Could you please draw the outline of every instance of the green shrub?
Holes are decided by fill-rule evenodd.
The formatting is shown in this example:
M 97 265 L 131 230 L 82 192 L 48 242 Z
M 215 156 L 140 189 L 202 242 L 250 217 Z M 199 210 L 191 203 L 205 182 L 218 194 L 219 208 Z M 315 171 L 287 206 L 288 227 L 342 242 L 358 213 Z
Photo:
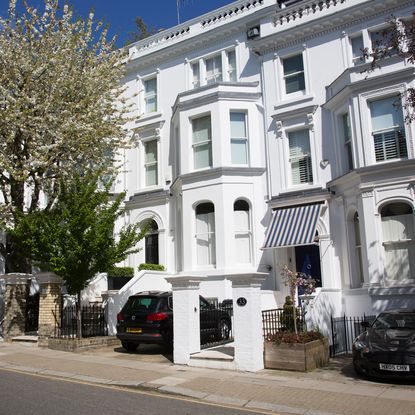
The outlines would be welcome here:
M 139 265 L 138 269 L 139 271 L 144 270 L 161 271 L 165 271 L 165 266 L 160 264 L 151 264 L 143 263 Z
M 134 275 L 134 271 L 133 267 L 114 267 L 110 269 L 109 269 L 107 275 L 108 273 L 108 277 L 112 278 L 121 277 L 128 277 L 132 278 Z

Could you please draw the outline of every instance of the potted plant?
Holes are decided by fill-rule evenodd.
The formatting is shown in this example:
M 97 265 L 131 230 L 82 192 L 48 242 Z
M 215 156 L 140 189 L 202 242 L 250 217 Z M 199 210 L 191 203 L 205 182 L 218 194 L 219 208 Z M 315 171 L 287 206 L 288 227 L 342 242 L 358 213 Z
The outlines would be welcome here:
M 107 274 L 108 280 L 108 290 L 119 290 L 129 281 L 133 278 L 134 274 L 134 269 L 131 267 L 113 267 L 109 269 Z
M 302 273 L 292 271 L 287 266 L 283 266 L 281 273 L 283 281 L 289 288 L 291 294 L 286 299 L 281 317 L 282 321 L 281 327 L 284 329 L 274 334 L 269 335 L 264 344 L 264 364 L 266 368 L 301 371 L 309 371 L 322 366 L 328 363 L 329 355 L 328 339 L 323 336 L 318 330 L 299 330 L 300 325 L 303 321 L 295 306 L 295 300 L 298 286 L 302 286 L 306 294 L 312 294 L 315 290 L 316 280 Z

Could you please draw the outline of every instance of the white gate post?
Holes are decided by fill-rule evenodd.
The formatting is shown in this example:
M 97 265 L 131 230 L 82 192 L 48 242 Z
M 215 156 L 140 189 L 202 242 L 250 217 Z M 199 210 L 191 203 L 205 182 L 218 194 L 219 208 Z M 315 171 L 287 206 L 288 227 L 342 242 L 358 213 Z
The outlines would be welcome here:
M 193 276 L 174 276 L 165 279 L 172 284 L 173 300 L 173 334 L 174 340 L 173 361 L 177 364 L 188 364 L 190 360 L 190 355 L 200 351 L 200 335 L 199 290 L 199 283 L 207 277 Z
M 261 302 L 261 293 L 260 293 L 262 281 L 269 275 L 265 273 L 252 273 L 250 274 L 237 274 L 226 277 L 232 282 L 233 300 L 234 322 L 233 333 L 234 331 L 234 360 L 237 370 L 254 372 L 264 368 L 263 355 L 263 346 L 264 348 L 262 325 Z

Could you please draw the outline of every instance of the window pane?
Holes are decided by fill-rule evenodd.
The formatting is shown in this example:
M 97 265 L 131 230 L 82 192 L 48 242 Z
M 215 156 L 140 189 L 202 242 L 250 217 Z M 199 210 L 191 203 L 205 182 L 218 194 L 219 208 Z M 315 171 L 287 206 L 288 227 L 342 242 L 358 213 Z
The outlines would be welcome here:
M 244 165 L 248 164 L 247 155 L 247 143 L 245 139 L 237 140 L 232 138 L 231 143 L 231 148 L 232 164 L 240 165 Z
M 194 85 L 192 86 L 197 87 L 200 85 L 200 75 L 199 62 L 192 64 L 193 84 Z
M 209 167 L 213 166 L 212 165 L 211 143 L 208 143 L 206 144 L 199 145 L 194 147 L 194 167 L 195 169 L 199 169 Z
M 214 208 L 211 203 L 204 203 L 196 207 L 196 241 L 197 261 L 198 265 L 210 265 L 215 263 L 215 229 Z
M 156 139 L 151 141 L 145 142 L 144 147 L 145 145 L 145 163 L 156 162 L 157 162 L 157 143 Z
M 304 75 L 305 74 L 301 73 L 296 75 L 289 77 L 291 78 L 286 78 L 285 85 L 286 83 L 286 93 L 288 94 L 299 91 L 304 90 L 305 90 L 305 84 Z
M 222 66 L 221 55 L 218 55 L 218 56 L 208 59 L 205 61 L 206 67 L 206 76 L 207 84 L 210 84 L 215 82 L 222 81 Z
M 231 112 L 230 114 L 231 136 L 233 138 L 245 138 L 246 136 L 246 130 L 245 113 L 241 112 Z
M 289 58 L 285 58 L 283 61 L 284 75 L 289 75 L 298 72 L 304 71 L 302 54 L 300 54 Z
M 312 183 L 313 179 L 309 135 L 308 130 L 300 130 L 288 134 L 289 142 L 289 150 L 291 167 L 292 177 L 292 184 L 308 183 Z
M 235 234 L 235 248 L 236 258 L 235 258 L 237 263 L 249 263 L 251 262 L 251 258 L 250 251 L 251 253 L 250 240 L 250 235 L 248 234 Z
M 146 186 L 152 186 L 157 185 L 158 181 L 157 166 L 157 164 L 153 164 L 145 167 L 146 175 Z
M 157 83 L 156 78 L 154 78 L 144 81 L 145 97 L 145 109 L 147 113 L 157 111 Z
M 235 231 L 242 231 L 246 232 L 249 231 L 249 211 L 234 211 L 234 213 Z
M 229 51 L 227 55 L 228 57 L 228 67 L 229 81 L 234 82 L 238 81 L 237 80 L 236 75 L 236 58 L 235 51 Z
M 201 142 L 210 141 L 211 139 L 211 125 L 210 116 L 206 116 L 200 118 L 194 119 L 192 120 L 193 132 L 193 144 Z
M 382 133 L 374 134 L 374 145 L 375 155 L 376 161 L 382 161 L 399 158 L 408 158 L 407 149 L 405 133 L 403 130 L 393 130 L 391 131 L 387 131 Z
M 352 50 L 352 55 L 353 61 L 355 65 L 361 63 L 363 63 L 363 60 L 361 58 L 363 54 L 364 45 L 363 44 L 363 39 L 362 35 L 358 35 L 360 36 L 353 37 L 351 40 Z
M 403 125 L 403 117 L 401 105 L 401 101 L 399 96 L 393 96 L 385 99 L 370 102 L 370 107 L 373 131 L 377 131 L 395 127 Z

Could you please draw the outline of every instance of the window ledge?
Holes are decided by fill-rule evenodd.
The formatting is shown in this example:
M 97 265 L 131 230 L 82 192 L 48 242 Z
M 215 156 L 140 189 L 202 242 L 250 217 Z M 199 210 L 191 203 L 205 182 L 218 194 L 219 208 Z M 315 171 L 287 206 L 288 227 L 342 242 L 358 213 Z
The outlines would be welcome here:
M 299 104 L 311 101 L 315 98 L 315 96 L 311 94 L 304 94 L 306 95 L 287 98 L 284 97 L 279 103 L 274 105 L 274 110 L 276 110 L 295 104 Z
M 290 194 L 294 193 L 292 192 L 294 191 L 303 191 L 318 190 L 322 189 L 322 186 L 320 185 L 309 185 L 303 184 L 305 185 L 294 185 L 289 187 L 285 190 L 281 191 L 279 194 L 282 196 Z
M 139 116 L 135 121 L 136 124 L 138 124 L 142 122 L 154 119 L 162 116 L 162 113 L 158 111 L 156 112 L 148 113 L 144 113 Z

